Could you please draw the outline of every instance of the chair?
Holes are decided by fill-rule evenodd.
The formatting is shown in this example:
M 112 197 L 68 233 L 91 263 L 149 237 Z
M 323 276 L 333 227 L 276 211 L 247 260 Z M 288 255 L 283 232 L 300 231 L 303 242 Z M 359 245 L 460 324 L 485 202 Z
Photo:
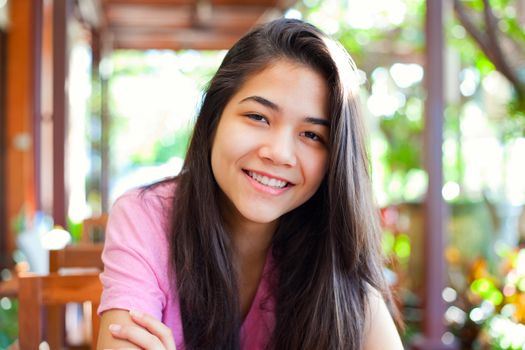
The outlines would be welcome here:
M 98 243 L 94 244 L 88 243 L 80 243 L 76 244 L 68 245 L 64 248 L 59 250 L 53 250 L 49 251 L 49 269 L 50 273 L 57 272 L 63 268 L 96 268 L 103 271 L 103 265 L 101 257 L 103 247 L 103 243 Z
M 42 307 L 47 306 L 52 306 L 63 305 L 70 302 L 77 303 L 81 303 L 87 301 L 91 301 L 92 334 L 91 349 L 96 349 L 96 343 L 100 321 L 96 311 L 99 305 L 102 288 L 98 272 L 88 272 L 68 275 L 63 275 L 56 273 L 52 273 L 48 275 L 24 275 L 20 276 L 19 281 L 20 288 L 18 293 L 19 301 L 19 343 L 21 349 L 33 350 L 37 350 L 43 339 L 43 324 Z M 50 344 L 50 349 L 59 349 L 62 347 L 54 347 Z M 52 335 L 48 327 L 48 338 Z
M 60 280 L 59 275 L 67 284 L 68 278 L 75 282 L 80 269 L 82 276 L 88 276 L 85 274 L 97 274 L 97 283 L 100 284 L 98 280 L 98 273 L 103 270 L 102 256 L 104 232 L 108 217 L 106 214 L 101 216 L 84 220 L 82 230 L 81 242 L 78 244 L 69 245 L 62 249 L 49 251 L 49 264 L 50 276 L 40 276 L 42 281 L 53 280 Z M 65 342 L 65 304 L 92 300 L 67 300 L 57 303 L 46 303 L 42 301 L 38 302 L 39 297 L 35 295 L 33 301 L 45 306 L 47 311 L 45 321 L 47 328 L 47 341 L 51 349 L 62 349 Z M 98 292 L 96 305 L 92 303 L 92 311 L 93 339 L 97 340 L 98 328 L 98 317 L 96 310 L 101 292 L 101 287 Z M 22 324 L 20 327 L 20 342 L 22 350 L 27 348 L 22 344 L 25 344 L 24 334 L 32 334 L 23 331 Z M 16 293 L 19 294 L 26 288 L 21 285 L 17 279 Z M 31 296 L 31 293 L 27 296 L 25 301 L 19 296 L 20 305 L 28 303 L 27 298 Z M 39 311 L 38 323 L 42 324 L 42 316 Z M 71 273 L 72 271 L 76 274 L 70 275 L 61 275 L 60 272 Z M 20 307 L 19 311 L 20 315 L 27 312 Z M 42 341 L 42 336 L 39 332 L 38 342 Z M 92 348 L 95 348 L 96 341 L 92 341 Z M 27 349 L 33 349 L 32 345 L 28 345 Z M 38 284 L 43 282 L 32 282 Z M 100 243 L 92 243 L 95 241 Z M 32 313 L 35 311 L 28 311 Z
M 105 229 L 107 224 L 108 218 L 108 214 L 102 214 L 101 216 L 84 219 L 82 225 L 81 242 L 86 243 L 99 243 L 104 241 L 105 233 Z
M 101 257 L 103 247 L 103 243 L 92 244 L 86 243 L 69 245 L 62 249 L 49 251 L 49 268 L 50 274 L 62 272 L 67 273 L 72 271 L 76 272 L 89 270 L 93 272 L 93 270 L 98 273 L 103 270 L 103 263 Z M 65 307 L 62 305 L 51 305 L 47 307 L 47 315 L 46 322 L 49 330 L 47 340 L 51 349 L 60 349 L 65 342 Z

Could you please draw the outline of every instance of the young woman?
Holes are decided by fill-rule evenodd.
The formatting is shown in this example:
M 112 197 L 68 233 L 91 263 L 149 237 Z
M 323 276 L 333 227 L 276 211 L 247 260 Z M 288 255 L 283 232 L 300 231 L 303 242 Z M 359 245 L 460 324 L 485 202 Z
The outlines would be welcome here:
M 372 197 L 362 121 L 357 99 L 356 73 L 346 52 L 313 26 L 296 20 L 280 19 L 253 30 L 232 47 L 211 82 L 205 96 L 183 168 L 178 177 L 122 196 L 113 207 L 108 225 L 103 256 L 105 269 L 101 277 L 104 288 L 99 312 L 102 316 L 98 347 L 102 349 L 124 347 L 158 349 L 403 349 L 384 300 L 390 302 L 390 295 L 383 277 L 378 216 Z

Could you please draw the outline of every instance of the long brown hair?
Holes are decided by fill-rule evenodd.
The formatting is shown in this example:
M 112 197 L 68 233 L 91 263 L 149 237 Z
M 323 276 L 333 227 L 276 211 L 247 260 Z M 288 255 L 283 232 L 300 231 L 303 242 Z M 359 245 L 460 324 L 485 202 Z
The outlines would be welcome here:
M 272 252 L 278 276 L 274 291 L 276 299 L 276 322 L 270 346 L 276 349 L 358 349 L 362 347 L 368 295 L 371 287 L 378 289 L 388 301 L 390 297 L 382 272 L 378 214 L 373 202 L 363 128 L 356 89 L 355 71 L 346 52 L 313 26 L 298 20 L 280 19 L 256 28 L 237 42 L 228 52 L 207 90 L 198 117 L 182 171 L 175 180 L 177 187 L 173 202 L 171 229 L 169 233 L 171 262 L 176 281 L 186 347 L 190 349 L 239 349 L 240 303 L 231 237 L 221 216 L 219 206 L 220 189 L 214 179 L 210 163 L 210 157 L 214 134 L 220 117 L 229 100 L 249 77 L 281 59 L 303 64 L 321 74 L 326 80 L 329 90 L 330 133 L 328 170 L 320 188 L 306 203 L 281 217 L 272 242 Z

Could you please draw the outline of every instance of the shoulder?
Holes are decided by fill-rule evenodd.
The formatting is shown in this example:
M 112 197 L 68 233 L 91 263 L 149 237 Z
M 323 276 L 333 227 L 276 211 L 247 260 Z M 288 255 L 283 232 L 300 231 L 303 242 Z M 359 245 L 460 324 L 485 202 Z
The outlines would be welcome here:
M 365 327 L 364 338 L 364 350 L 374 350 L 391 349 L 402 350 L 403 346 L 401 342 L 400 337 L 386 304 L 381 294 L 375 288 L 370 287 L 367 294 L 367 307 Z
M 109 223 L 110 226 L 112 221 L 119 220 L 125 217 L 133 221 L 149 219 L 156 221 L 166 221 L 171 211 L 172 201 L 175 194 L 176 186 L 174 181 L 163 182 L 146 187 L 129 190 L 117 198 L 110 210 Z
M 172 201 L 176 185 L 172 182 L 159 184 L 145 188 L 134 189 L 126 192 L 117 199 L 111 209 L 106 230 L 105 251 L 102 257 L 109 258 L 109 252 L 118 253 L 128 249 L 157 257 L 158 251 L 166 246 L 169 227 Z
M 174 181 L 166 181 L 144 187 L 132 189 L 119 196 L 112 207 L 111 212 L 115 211 L 116 208 L 129 205 L 132 206 L 137 206 L 146 208 L 149 207 L 160 208 L 170 206 L 176 190 L 176 185 Z

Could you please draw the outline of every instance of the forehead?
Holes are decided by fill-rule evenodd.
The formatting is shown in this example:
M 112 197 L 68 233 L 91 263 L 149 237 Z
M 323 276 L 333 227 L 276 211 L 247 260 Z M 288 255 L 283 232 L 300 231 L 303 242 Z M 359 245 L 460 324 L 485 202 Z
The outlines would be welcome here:
M 294 77 L 301 76 L 305 79 L 310 79 L 315 76 L 315 80 L 321 81 L 326 83 L 324 77 L 315 69 L 303 63 L 297 62 L 287 59 L 278 59 L 247 77 L 241 87 L 241 89 L 247 87 L 252 87 L 258 83 L 263 83 L 269 79 L 275 82 L 284 83 L 289 82 L 292 86 L 303 81 L 293 81 L 290 77 Z
M 248 77 L 233 97 L 230 102 L 237 103 L 250 96 L 261 96 L 273 102 L 284 109 L 298 109 L 300 106 L 307 115 L 313 113 L 324 116 L 327 112 L 328 97 L 329 91 L 327 83 L 323 76 L 313 69 L 303 64 L 294 62 L 287 60 L 279 60 L 264 69 Z

